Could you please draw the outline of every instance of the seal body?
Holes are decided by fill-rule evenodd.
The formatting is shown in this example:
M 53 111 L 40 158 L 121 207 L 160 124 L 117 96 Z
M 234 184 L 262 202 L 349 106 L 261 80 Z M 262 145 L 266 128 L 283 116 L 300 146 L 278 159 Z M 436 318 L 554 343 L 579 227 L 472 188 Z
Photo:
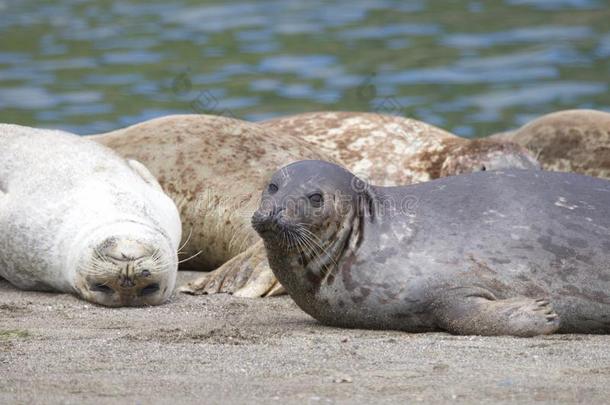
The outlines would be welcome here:
M 163 303 L 173 290 L 177 268 L 177 249 L 181 234 L 180 221 L 176 207 L 143 165 L 135 161 L 126 161 L 108 149 L 78 136 L 59 131 L 34 129 L 15 125 L 0 124 L 0 275 L 21 289 L 56 291 L 74 293 L 89 301 L 108 306 L 151 305 Z
M 539 164 L 525 148 L 515 143 L 500 140 L 486 139 L 477 139 L 471 140 L 459 137 L 441 129 L 417 120 L 374 113 L 354 112 L 315 112 L 273 119 L 260 124 L 275 130 L 279 133 L 294 135 L 304 139 L 334 158 L 363 180 L 376 185 L 387 186 L 404 185 L 464 173 L 512 168 L 529 169 L 539 169 Z
M 181 266 L 193 270 L 216 270 L 185 286 L 183 290 L 190 293 L 228 292 L 251 297 L 264 295 L 280 288 L 268 265 L 261 240 L 251 227 L 249 221 L 259 202 L 259 191 L 275 171 L 287 164 L 303 159 L 331 159 L 303 140 L 290 136 L 280 136 L 270 129 L 236 119 L 205 115 L 175 115 L 152 120 L 105 134 L 96 135 L 88 138 L 110 147 L 126 158 L 134 158 L 144 163 L 157 178 L 163 188 L 179 207 L 183 226 L 183 258 L 193 257 Z
M 610 179 L 610 113 L 592 110 L 566 110 L 545 115 L 525 125 L 521 129 L 491 136 L 491 139 L 504 140 L 518 143 L 531 151 L 538 159 L 545 170 L 575 172 L 603 178 Z
M 385 188 L 366 184 L 341 167 L 324 162 L 304 161 L 286 167 L 274 175 L 252 220 L 254 227 L 264 239 L 271 267 L 290 295 L 303 310 L 325 324 L 346 327 L 405 330 L 413 332 L 443 330 L 458 334 L 508 335 L 529 336 L 555 332 L 610 333 L 610 181 L 574 174 L 516 170 L 478 173 L 450 177 L 410 186 Z

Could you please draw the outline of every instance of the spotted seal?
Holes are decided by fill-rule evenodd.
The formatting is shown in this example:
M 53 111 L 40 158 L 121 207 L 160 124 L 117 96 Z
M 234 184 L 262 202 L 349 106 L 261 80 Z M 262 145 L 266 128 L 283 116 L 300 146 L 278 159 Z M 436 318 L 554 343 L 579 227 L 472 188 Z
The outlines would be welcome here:
M 107 148 L 72 134 L 60 131 L 35 129 L 16 125 L 0 124 L 0 275 L 18 288 L 73 293 L 89 301 L 106 306 L 156 305 L 164 302 L 173 291 L 178 265 L 177 250 L 181 235 L 180 219 L 176 206 L 163 192 L 157 182 L 144 166 L 136 161 L 126 161 Z
M 515 143 L 490 139 L 468 139 L 459 137 L 432 125 L 413 119 L 374 113 L 354 112 L 313 112 L 278 118 L 259 123 L 281 134 L 288 134 L 301 137 L 320 149 L 363 179 L 372 184 L 386 186 L 405 185 L 463 173 L 510 168 L 539 169 L 539 164 L 531 154 L 523 147 Z
M 536 155 L 545 170 L 575 172 L 603 178 L 610 179 L 610 113 L 599 111 L 582 109 L 580 110 L 567 110 L 551 113 L 534 120 L 517 130 L 491 136 L 491 139 L 503 140 L 515 142 L 527 148 Z
M 375 187 L 364 182 L 342 167 L 322 161 L 302 161 L 284 167 L 274 175 L 262 195 L 261 205 L 252 218 L 253 226 L 264 240 L 270 265 L 277 277 L 300 308 L 324 324 L 354 328 L 394 329 L 415 332 L 442 330 L 457 334 L 530 336 L 555 332 L 610 333 L 610 182 L 578 174 L 522 170 L 471 173 L 403 187 Z
M 250 226 L 249 221 L 258 204 L 259 191 L 277 169 L 289 163 L 303 159 L 332 159 L 297 137 L 277 135 L 273 130 L 240 120 L 226 117 L 207 115 L 173 115 L 151 120 L 105 134 L 94 135 L 88 138 L 110 147 L 123 156 L 143 162 L 157 178 L 162 187 L 178 206 L 183 223 L 182 259 L 193 258 L 180 265 L 186 269 L 210 272 L 182 287 L 182 291 L 195 294 L 204 293 L 227 292 L 246 297 L 280 294 L 283 290 L 268 266 L 262 241 Z

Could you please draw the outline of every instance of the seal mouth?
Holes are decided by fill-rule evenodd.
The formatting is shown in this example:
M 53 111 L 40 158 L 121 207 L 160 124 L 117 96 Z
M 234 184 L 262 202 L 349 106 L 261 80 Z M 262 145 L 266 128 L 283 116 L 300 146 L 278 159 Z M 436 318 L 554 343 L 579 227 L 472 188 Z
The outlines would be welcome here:
M 266 216 L 262 214 L 255 213 L 251 221 L 252 226 L 257 233 L 264 239 L 273 237 L 279 233 L 287 231 L 287 225 L 280 219 L 273 216 Z
M 253 216 L 251 222 L 253 229 L 259 234 L 263 240 L 271 241 L 286 250 L 294 250 L 297 246 L 297 241 L 301 232 L 300 227 L 295 227 L 288 223 L 278 215 L 265 215 L 257 211 Z

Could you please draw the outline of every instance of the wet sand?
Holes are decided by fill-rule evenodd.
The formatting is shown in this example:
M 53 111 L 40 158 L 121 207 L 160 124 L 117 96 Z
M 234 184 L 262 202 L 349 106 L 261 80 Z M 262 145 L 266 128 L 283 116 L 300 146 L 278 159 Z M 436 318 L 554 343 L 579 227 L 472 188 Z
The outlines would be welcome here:
M 560 335 L 532 338 L 454 336 L 442 333 L 415 334 L 387 331 L 346 330 L 322 326 L 297 308 L 288 297 L 265 299 L 240 299 L 225 295 L 196 297 L 176 293 L 170 303 L 159 307 L 110 309 L 92 305 L 68 295 L 20 291 L 0 280 L 0 403 L 106 403 L 110 404 L 251 403 L 465 403 L 475 402 L 524 403 L 610 403 L 610 336 Z M 194 275 L 182 271 L 181 282 Z

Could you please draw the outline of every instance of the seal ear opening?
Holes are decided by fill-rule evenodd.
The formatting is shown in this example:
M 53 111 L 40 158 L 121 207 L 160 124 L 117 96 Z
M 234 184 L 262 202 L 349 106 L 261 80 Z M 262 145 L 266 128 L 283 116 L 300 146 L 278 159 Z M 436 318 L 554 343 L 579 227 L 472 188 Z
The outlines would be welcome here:
M 130 167 L 148 184 L 159 191 L 164 192 L 157 180 L 147 168 L 141 163 L 137 161 L 132 159 L 128 159 L 127 162 Z
M 357 205 L 358 209 L 358 212 L 361 217 L 368 217 L 370 221 L 374 221 L 376 216 L 375 207 L 374 196 L 368 189 L 360 192 L 358 196 L 358 201 Z
M 8 190 L 5 183 L 0 179 L 0 203 L 5 198 L 8 193 Z

